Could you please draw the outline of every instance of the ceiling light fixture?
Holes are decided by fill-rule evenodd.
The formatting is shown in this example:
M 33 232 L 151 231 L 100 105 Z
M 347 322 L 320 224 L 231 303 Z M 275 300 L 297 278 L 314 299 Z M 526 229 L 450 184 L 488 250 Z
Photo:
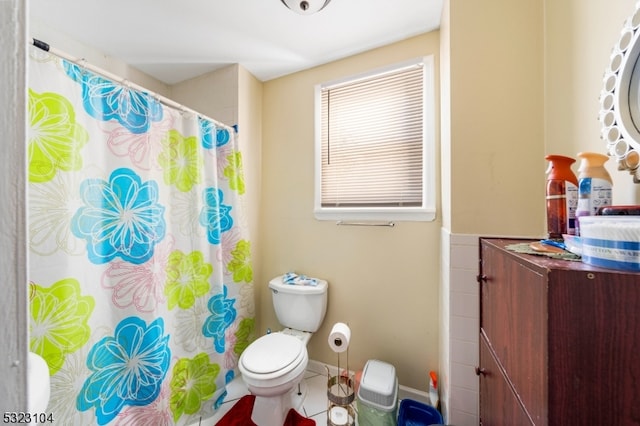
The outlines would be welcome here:
M 331 0 L 281 0 L 287 7 L 297 13 L 305 15 L 309 15 L 317 12 L 321 10 L 328 5 Z

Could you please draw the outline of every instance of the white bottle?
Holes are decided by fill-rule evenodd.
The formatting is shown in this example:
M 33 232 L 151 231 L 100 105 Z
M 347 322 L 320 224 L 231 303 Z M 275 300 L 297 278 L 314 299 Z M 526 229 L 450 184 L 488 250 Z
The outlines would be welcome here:
M 579 217 L 584 216 L 595 215 L 600 207 L 611 205 L 612 201 L 612 181 L 610 176 L 604 165 L 609 157 L 602 154 L 590 152 L 581 152 L 576 155 L 582 160 L 579 170 L 578 181 L 578 191 L 579 195 L 576 213 L 576 235 L 580 235 L 579 230 Z

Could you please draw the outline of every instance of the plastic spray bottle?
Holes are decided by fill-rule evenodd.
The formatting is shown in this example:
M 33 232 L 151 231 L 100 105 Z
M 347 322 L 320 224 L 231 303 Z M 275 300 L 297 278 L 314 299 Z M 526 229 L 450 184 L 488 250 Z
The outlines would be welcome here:
M 576 155 L 582 160 L 578 172 L 578 181 L 579 193 L 578 206 L 576 214 L 576 228 L 578 236 L 579 234 L 579 218 L 582 216 L 595 215 L 598 209 L 603 206 L 611 205 L 612 199 L 612 181 L 610 176 L 604 165 L 609 157 L 603 154 L 591 152 L 581 152 Z
M 563 234 L 575 235 L 576 231 L 575 219 L 578 200 L 578 180 L 570 166 L 576 161 L 572 158 L 559 155 L 548 155 L 544 158 L 550 162 L 547 171 L 546 198 L 546 208 L 548 235 L 549 239 L 562 239 Z
M 438 380 L 437 373 L 434 371 L 430 371 L 429 376 L 430 376 L 429 385 L 429 397 L 431 405 L 438 410 L 440 410 L 439 403 Z

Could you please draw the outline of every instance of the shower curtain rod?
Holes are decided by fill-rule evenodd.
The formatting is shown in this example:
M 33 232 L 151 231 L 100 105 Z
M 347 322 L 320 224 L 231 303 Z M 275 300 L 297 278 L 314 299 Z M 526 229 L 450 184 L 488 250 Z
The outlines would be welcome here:
M 53 54 L 63 59 L 78 65 L 79 66 L 117 83 L 145 93 L 166 105 L 180 110 L 185 113 L 189 113 L 210 121 L 219 127 L 232 128 L 237 134 L 238 130 L 238 124 L 230 126 L 211 118 L 161 95 L 136 84 L 89 63 L 83 58 L 75 58 L 59 50 L 52 47 L 45 42 L 31 37 L 31 44 L 40 49 Z

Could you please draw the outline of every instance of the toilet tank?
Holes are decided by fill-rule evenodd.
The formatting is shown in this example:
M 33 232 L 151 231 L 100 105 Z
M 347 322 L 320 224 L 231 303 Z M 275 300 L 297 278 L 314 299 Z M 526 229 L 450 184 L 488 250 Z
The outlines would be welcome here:
M 313 332 L 317 331 L 324 320 L 327 304 L 328 283 L 324 280 L 318 280 L 317 286 L 305 285 L 297 285 L 285 284 L 283 281 L 283 276 L 279 276 L 269 281 L 269 287 L 271 290 L 274 309 L 279 322 L 283 326 L 302 331 Z

